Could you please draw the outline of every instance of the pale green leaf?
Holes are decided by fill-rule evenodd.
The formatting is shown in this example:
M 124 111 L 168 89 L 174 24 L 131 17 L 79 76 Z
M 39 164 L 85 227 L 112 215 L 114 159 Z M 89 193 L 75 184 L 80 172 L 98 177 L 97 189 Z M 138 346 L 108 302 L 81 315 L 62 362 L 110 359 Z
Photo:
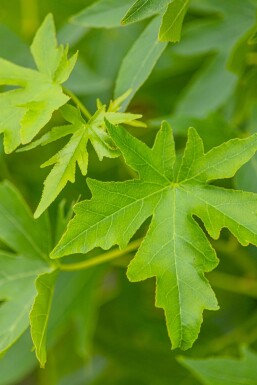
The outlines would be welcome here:
M 74 183 L 75 179 L 76 164 L 78 164 L 83 175 L 86 175 L 88 163 L 88 155 L 86 149 L 88 138 L 88 132 L 82 127 L 77 130 L 67 144 L 56 154 L 41 166 L 44 167 L 54 165 L 54 166 L 44 182 L 44 188 L 41 200 L 35 213 L 35 218 L 39 217 L 46 208 L 52 203 L 69 181 Z
M 133 137 L 123 129 L 115 127 L 109 123 L 108 128 L 113 141 L 121 151 L 127 164 L 139 173 L 139 179 L 122 182 L 101 182 L 89 179 L 88 184 L 93 197 L 74 206 L 75 216 L 70 223 L 67 231 L 52 253 L 53 259 L 74 253 L 85 253 L 96 247 L 107 249 L 116 243 L 124 248 L 137 230 L 147 218 L 152 217 L 150 228 L 135 257 L 128 267 L 128 276 L 131 281 L 139 281 L 156 276 L 157 289 L 156 294 L 156 305 L 164 309 L 167 321 L 167 325 L 173 348 L 179 347 L 185 349 L 190 348 L 198 335 L 202 321 L 202 313 L 204 309 L 214 310 L 218 309 L 216 297 L 203 273 L 213 270 L 218 262 L 215 252 L 194 216 L 201 219 L 210 235 L 216 239 L 222 227 L 227 227 L 244 246 L 250 243 L 257 245 L 257 195 L 245 192 L 224 189 L 207 184 L 208 180 L 230 177 L 245 163 L 252 157 L 257 148 L 257 135 L 244 139 L 232 140 L 204 154 L 202 142 L 194 129 L 189 129 L 189 135 L 182 163 L 177 177 L 173 134 L 168 124 L 164 123 L 156 138 L 155 143 L 152 149 Z
M 159 41 L 169 41 L 174 43 L 179 41 L 181 36 L 181 31 L 184 18 L 189 4 L 189 0 L 173 0 L 168 6 L 163 18 L 159 33 Z
M 31 51 L 38 68 L 38 71 L 19 66 L 0 58 L 0 84 L 18 87 L 12 90 L 0 93 L 0 133 L 4 133 L 4 144 L 5 152 L 9 153 L 13 151 L 21 144 L 29 143 L 51 118 L 53 112 L 67 102 L 69 98 L 63 93 L 62 88 L 60 84 L 67 79 L 75 64 L 76 59 L 76 55 L 67 60 L 67 49 L 62 46 L 58 47 L 55 37 L 55 30 L 52 16 L 48 15 L 37 32 L 31 47 Z
M 86 175 L 88 168 L 88 154 L 87 149 L 88 141 L 91 141 L 100 161 L 104 157 L 113 158 L 118 157 L 120 154 L 106 130 L 104 119 L 107 118 L 114 124 L 125 124 L 132 125 L 143 116 L 139 114 L 124 113 L 118 112 L 120 107 L 119 102 L 123 100 L 123 97 L 117 101 L 112 101 L 108 109 L 98 101 L 99 107 L 95 114 L 91 118 L 88 122 L 83 119 L 78 109 L 68 104 L 61 109 L 62 115 L 70 124 L 65 126 L 55 127 L 36 141 L 25 147 L 25 151 L 31 149 L 39 145 L 45 145 L 68 135 L 72 135 L 67 144 L 56 154 L 40 167 L 44 167 L 53 165 L 53 168 L 45 180 L 43 192 L 41 200 L 35 213 L 36 218 L 40 216 L 55 199 L 64 188 L 68 182 L 74 183 L 75 179 L 76 165 L 78 164 L 82 175 Z M 138 122 L 138 126 L 145 126 L 142 122 Z
M 121 20 L 123 16 L 128 8 L 133 2 L 133 0 L 99 0 L 88 6 L 83 10 L 74 16 L 69 20 L 73 23 L 86 27 L 101 28 L 110 28 L 119 27 L 121 24 Z
M 116 97 L 124 93 L 126 90 L 131 89 L 132 91 L 126 101 L 122 105 L 125 110 L 130 101 L 138 90 L 147 79 L 151 73 L 157 61 L 165 49 L 167 45 L 166 43 L 160 43 L 158 40 L 158 33 L 160 21 L 160 18 L 155 18 L 146 28 L 131 48 L 125 57 L 121 65 L 116 82 L 114 95 Z
M 60 62 L 62 54 L 63 49 L 57 46 L 56 34 L 54 24 L 53 17 L 50 13 L 45 19 L 43 23 L 39 28 L 35 36 L 31 46 L 31 51 L 38 69 L 41 72 L 46 74 L 53 79 Z
M 122 20 L 122 24 L 127 24 L 137 22 L 144 19 L 152 16 L 164 10 L 171 1 L 172 0 L 137 0 L 133 5 L 128 11 Z
M 17 150 L 17 152 L 23 152 L 28 151 L 35 148 L 39 146 L 44 146 L 51 143 L 56 141 L 66 136 L 74 134 L 76 130 L 73 124 L 69 125 L 58 126 L 53 128 L 41 137 L 38 139 L 25 146 L 24 146 Z
M 46 339 L 47 327 L 51 308 L 57 274 L 56 272 L 52 272 L 41 275 L 37 278 L 36 283 L 37 294 L 34 301 L 30 315 L 31 334 L 32 338 L 35 348 L 37 357 L 40 363 L 40 367 L 44 367 L 46 362 Z
M 216 357 L 204 359 L 192 359 L 184 357 L 180 357 L 178 360 L 182 365 L 193 373 L 197 379 L 199 379 L 202 384 L 207 385 L 256 385 L 257 373 L 257 354 L 246 348 L 242 350 L 242 356 L 240 359 L 236 358 L 222 357 Z

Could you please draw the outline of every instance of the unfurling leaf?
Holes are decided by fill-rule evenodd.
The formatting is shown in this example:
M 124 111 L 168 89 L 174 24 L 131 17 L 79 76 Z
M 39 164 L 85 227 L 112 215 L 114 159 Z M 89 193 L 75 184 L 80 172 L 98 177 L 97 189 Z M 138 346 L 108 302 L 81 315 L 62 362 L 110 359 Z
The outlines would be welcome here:
M 108 122 L 108 129 L 112 139 L 121 152 L 127 164 L 139 174 L 139 179 L 122 182 L 101 182 L 89 179 L 88 183 L 93 198 L 77 204 L 74 209 L 76 215 L 69 225 L 67 231 L 52 253 L 52 258 L 57 258 L 74 253 L 85 253 L 97 246 L 107 250 L 115 244 L 125 247 L 131 238 L 146 219 L 152 216 L 152 221 L 148 231 L 135 257 L 128 267 L 128 278 L 132 281 L 139 281 L 156 276 L 157 289 L 156 294 L 156 306 L 164 309 L 167 321 L 168 332 L 172 342 L 172 347 L 185 349 L 190 348 L 198 335 L 202 321 L 202 314 L 204 309 L 214 310 L 218 308 L 216 297 L 204 275 L 216 267 L 218 261 L 215 252 L 195 217 L 200 218 L 210 236 L 216 239 L 223 227 L 227 227 L 244 246 L 250 243 L 257 245 L 257 195 L 246 192 L 224 189 L 207 183 L 220 178 L 231 178 L 237 170 L 253 156 L 257 149 L 257 134 L 245 139 L 233 139 L 215 148 L 204 154 L 202 140 L 194 129 L 189 129 L 187 143 L 181 165 L 177 168 L 174 141 L 171 128 L 164 122 L 152 149 L 128 133 L 121 127 L 117 128 Z

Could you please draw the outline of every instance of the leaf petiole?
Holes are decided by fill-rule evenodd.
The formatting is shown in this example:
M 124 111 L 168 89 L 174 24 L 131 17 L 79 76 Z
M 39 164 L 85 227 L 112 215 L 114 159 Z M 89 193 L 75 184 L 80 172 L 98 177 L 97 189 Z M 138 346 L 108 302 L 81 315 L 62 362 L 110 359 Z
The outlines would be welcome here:
M 63 86 L 63 91 L 64 91 L 66 95 L 68 95 L 71 99 L 76 105 L 88 120 L 93 116 L 91 114 L 85 106 L 80 100 L 73 92 L 69 90 L 64 87 Z

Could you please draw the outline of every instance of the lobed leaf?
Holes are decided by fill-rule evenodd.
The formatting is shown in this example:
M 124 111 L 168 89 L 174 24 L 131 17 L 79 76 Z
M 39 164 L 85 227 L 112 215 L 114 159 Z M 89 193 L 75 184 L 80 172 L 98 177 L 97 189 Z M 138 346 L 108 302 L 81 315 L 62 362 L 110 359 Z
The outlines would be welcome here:
M 22 149 L 24 151 L 32 149 L 40 145 L 44 146 L 61 138 L 70 135 L 72 136 L 64 147 L 41 166 L 44 167 L 54 165 L 44 182 L 44 187 L 42 197 L 34 216 L 39 217 L 56 198 L 69 181 L 74 184 L 75 180 L 76 164 L 78 164 L 82 175 L 86 175 L 88 168 L 88 154 L 87 150 L 88 140 L 92 144 L 100 161 L 104 157 L 113 158 L 118 157 L 120 154 L 107 132 L 105 126 L 104 119 L 107 118 L 114 124 L 119 124 L 123 123 L 128 125 L 145 126 L 144 123 L 137 120 L 143 115 L 128 113 L 119 113 L 120 105 L 127 93 L 116 100 L 112 101 L 108 108 L 98 100 L 98 109 L 94 115 L 86 122 L 78 109 L 68 104 L 60 109 L 64 118 L 70 124 L 53 128 L 40 138 Z
M 208 184 L 209 180 L 230 177 L 253 156 L 257 149 L 257 139 L 256 134 L 246 139 L 233 139 L 204 154 L 202 141 L 193 128 L 189 130 L 188 139 L 183 159 L 179 170 L 176 164 L 174 141 L 171 129 L 167 123 L 163 124 L 151 149 L 121 128 L 114 127 L 111 123 L 107 123 L 109 132 L 114 142 L 120 150 L 127 164 L 138 173 L 139 179 L 122 182 L 102 182 L 89 180 L 88 184 L 92 194 L 92 199 L 81 202 L 74 207 L 75 216 L 68 225 L 67 231 L 52 253 L 52 258 L 57 258 L 74 253 L 85 253 L 96 247 L 107 249 L 116 244 L 124 248 L 146 219 L 152 216 L 150 227 L 135 257 L 129 265 L 127 274 L 130 281 L 140 281 L 152 277 L 156 277 L 156 306 L 164 309 L 167 321 L 168 332 L 174 348 L 190 348 L 198 335 L 202 321 L 203 309 L 218 310 L 217 300 L 204 274 L 215 268 L 218 262 L 215 252 L 195 218 L 200 218 L 211 237 L 216 239 L 222 227 L 227 227 L 244 246 L 250 243 L 257 245 L 257 195 L 250 193 L 224 189 Z
M 52 113 L 66 103 L 70 98 L 63 93 L 61 85 L 69 76 L 76 62 L 76 54 L 69 59 L 67 57 L 68 47 L 57 46 L 54 23 L 52 15 L 48 15 L 37 32 L 31 46 L 31 51 L 38 70 L 33 70 L 16 65 L 4 59 L 0 59 L 0 85 L 10 85 L 15 87 L 14 89 L 0 93 L 0 133 L 4 133 L 4 144 L 5 152 L 9 153 L 13 151 L 21 144 L 29 143 L 45 125 L 51 119 Z

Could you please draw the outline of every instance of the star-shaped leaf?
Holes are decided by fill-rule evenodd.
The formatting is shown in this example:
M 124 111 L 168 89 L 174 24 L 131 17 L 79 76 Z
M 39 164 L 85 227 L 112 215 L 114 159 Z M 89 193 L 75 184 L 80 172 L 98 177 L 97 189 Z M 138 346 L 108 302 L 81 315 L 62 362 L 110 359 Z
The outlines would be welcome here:
M 105 121 L 106 118 L 114 124 L 123 124 L 145 127 L 144 123 L 137 120 L 143 115 L 119 112 L 120 105 L 128 95 L 128 92 L 111 102 L 108 108 L 98 100 L 97 102 L 98 108 L 96 112 L 89 121 L 85 121 L 78 109 L 68 104 L 62 107 L 61 111 L 64 118 L 70 124 L 53 128 L 39 139 L 20 149 L 20 151 L 27 151 L 40 145 L 43 146 L 71 134 L 71 137 L 66 145 L 57 153 L 40 167 L 54 166 L 44 182 L 44 188 L 41 200 L 34 216 L 38 218 L 55 199 L 69 181 L 73 183 L 75 179 L 76 164 L 78 164 L 82 174 L 86 176 L 88 168 L 88 158 L 87 145 L 90 140 L 100 160 L 104 157 L 113 158 L 118 157 L 120 154 L 106 130 Z
M 67 80 L 76 62 L 76 54 L 67 60 L 68 47 L 57 46 L 54 23 L 52 15 L 48 15 L 37 32 L 31 46 L 31 51 L 38 70 L 29 69 L 19 66 L 1 58 L 0 61 L 0 85 L 7 85 L 15 88 L 8 91 L 0 93 L 0 133 L 4 133 L 4 144 L 5 152 L 9 153 L 13 151 L 21 144 L 29 143 L 51 118 L 53 112 L 66 103 L 70 98 L 62 92 L 61 83 Z
M 172 342 L 172 347 L 185 349 L 190 348 L 198 335 L 202 321 L 203 309 L 218 310 L 217 300 L 204 274 L 214 269 L 218 262 L 215 252 L 196 217 L 202 221 L 210 236 L 217 239 L 222 228 L 226 226 L 243 245 L 250 243 L 257 245 L 257 195 L 240 191 L 225 189 L 208 184 L 209 181 L 232 177 L 238 169 L 252 157 L 257 149 L 257 134 L 245 139 L 233 139 L 211 150 L 205 154 L 201 138 L 193 128 L 189 128 L 187 144 L 180 167 L 176 162 L 175 147 L 171 128 L 167 123 L 163 123 L 152 149 L 128 133 L 122 127 L 118 128 L 108 123 L 109 132 L 114 142 L 122 153 L 127 164 L 139 173 L 139 179 L 122 182 L 101 182 L 89 179 L 88 183 L 93 199 L 84 201 L 76 205 L 74 210 L 76 215 L 69 225 L 67 231 L 52 253 L 52 257 L 56 258 L 73 253 L 85 253 L 95 247 L 109 248 L 115 244 L 125 247 L 131 238 L 146 219 L 152 216 L 150 227 L 135 257 L 128 267 L 128 278 L 132 281 L 139 281 L 156 276 L 156 306 L 164 309 L 167 321 L 168 332 Z

